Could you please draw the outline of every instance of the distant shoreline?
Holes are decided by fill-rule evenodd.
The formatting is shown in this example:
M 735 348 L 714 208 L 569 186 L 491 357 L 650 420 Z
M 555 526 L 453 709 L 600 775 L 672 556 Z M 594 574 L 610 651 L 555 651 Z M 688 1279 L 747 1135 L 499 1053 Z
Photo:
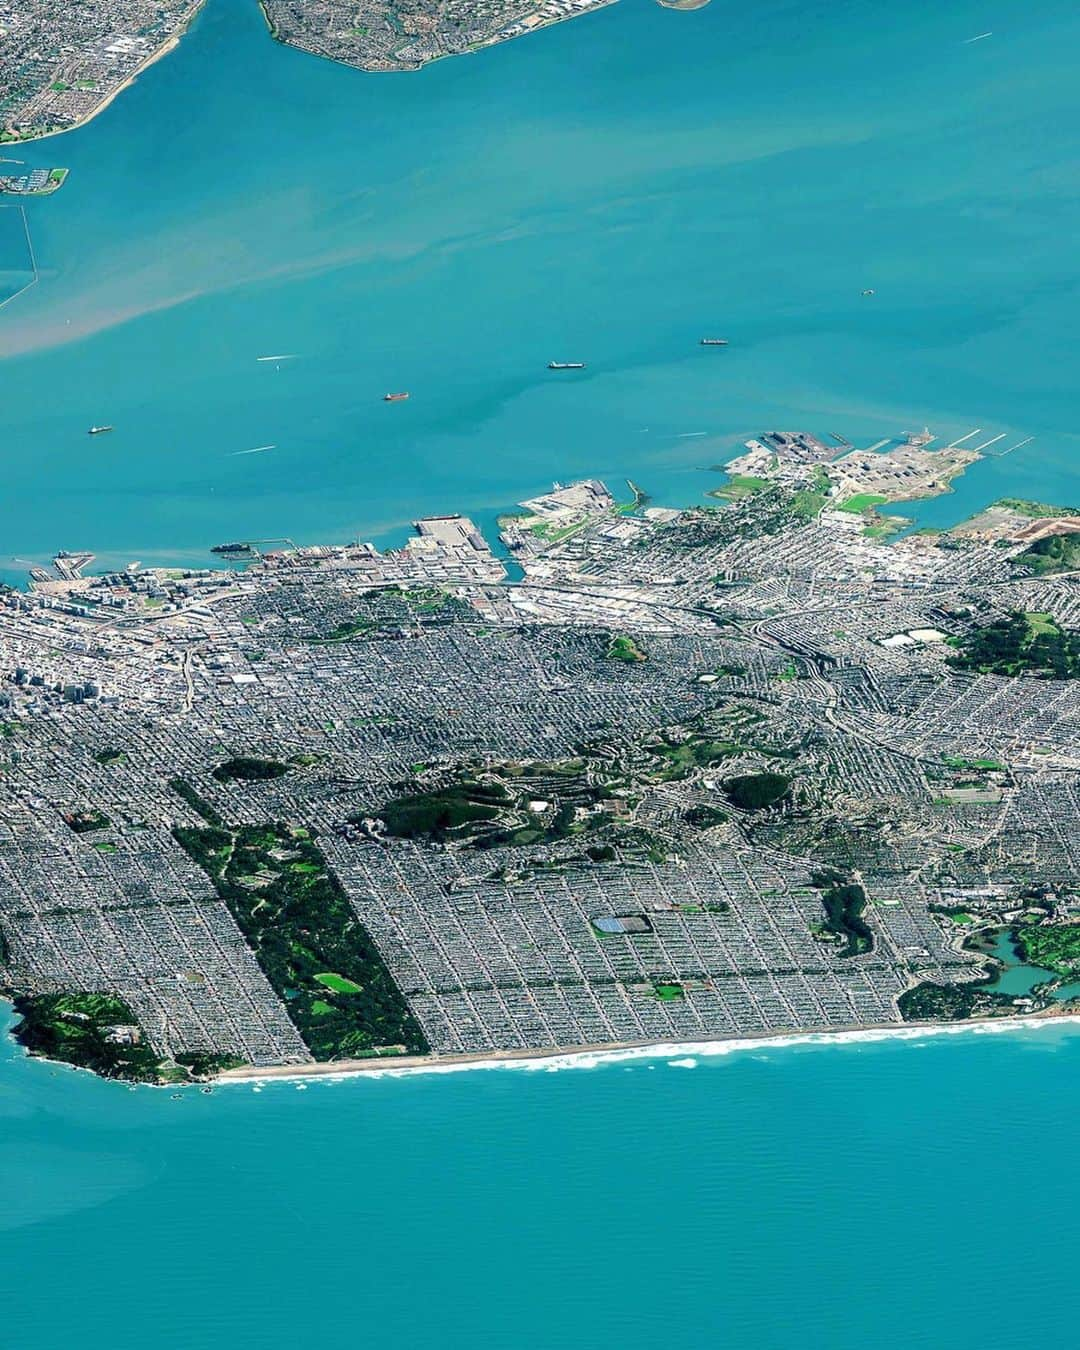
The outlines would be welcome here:
M 616 0 L 597 0 L 587 9 L 557 16 L 523 32 L 501 37 L 497 36 L 459 51 L 449 52 L 415 63 L 387 68 L 370 66 L 313 50 L 292 39 L 282 37 L 266 8 L 266 0 L 257 0 L 271 37 L 280 44 L 310 56 L 371 75 L 393 75 L 417 73 L 442 61 L 457 57 L 473 55 L 483 50 L 522 38 L 569 21 L 588 15 L 618 2 Z M 710 0 L 701 0 L 701 4 L 707 4 Z
M 827 1028 L 756 1032 L 678 1041 L 627 1041 L 430 1056 L 385 1057 L 257 1067 L 251 1066 L 227 1070 L 208 1080 L 216 1085 L 367 1076 L 393 1076 L 500 1068 L 569 1068 L 582 1061 L 615 1062 L 638 1059 L 725 1055 L 739 1049 L 782 1048 L 798 1044 L 821 1045 L 866 1043 L 894 1039 L 912 1039 L 925 1035 L 986 1031 L 1019 1031 L 1055 1025 L 1080 1025 L 1080 1014 L 1050 1009 L 1034 1014 L 935 1022 L 889 1022 Z
M 149 56 L 120 84 L 105 97 L 90 113 L 70 126 L 19 137 L 2 143 L 7 146 L 28 145 L 79 130 L 86 126 L 98 116 L 147 69 L 175 49 L 186 34 L 207 0 L 197 0 L 195 7 L 181 29 L 174 33 L 164 45 Z

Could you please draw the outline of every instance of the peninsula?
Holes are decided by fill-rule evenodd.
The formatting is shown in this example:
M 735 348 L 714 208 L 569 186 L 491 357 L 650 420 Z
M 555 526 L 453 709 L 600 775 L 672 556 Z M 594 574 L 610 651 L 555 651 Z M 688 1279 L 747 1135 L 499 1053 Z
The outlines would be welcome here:
M 59 6 L 44 0 L 12 5 L 0 2 L 0 144 L 36 139 L 78 128 L 110 104 L 146 67 L 173 49 L 201 7 L 202 0 L 88 0 L 77 6 Z M 270 31 L 279 41 L 320 56 L 368 71 L 413 71 L 444 57 L 474 51 L 611 4 L 610 0 L 436 0 L 259 0 Z
M 0 143 L 24 141 L 75 129 L 104 109 L 144 69 L 173 48 L 199 9 L 203 0 L 86 0 L 78 5 L 58 4 L 51 0 L 0 1 Z
M 1080 999 L 1080 518 L 1065 508 L 1005 501 L 951 531 L 895 535 L 870 499 L 910 491 L 919 469 L 940 482 L 962 466 L 948 448 L 833 449 L 809 433 L 766 432 L 749 445 L 756 473 L 732 476 L 728 503 L 675 511 L 617 498 L 597 479 L 552 489 L 501 522 L 518 581 L 465 517 L 422 519 L 406 547 L 232 543 L 243 570 L 139 568 L 85 577 L 92 555 L 67 552 L 0 597 L 0 981 L 22 1018 L 14 1033 L 31 1052 L 135 1081 L 186 1082 L 215 1076 L 542 1055 L 572 1050 L 1063 1012 Z
M 272 33 L 278 40 L 322 57 L 370 71 L 413 71 L 444 57 L 471 52 L 611 4 L 615 0 L 479 0 L 343 0 L 259 0 Z

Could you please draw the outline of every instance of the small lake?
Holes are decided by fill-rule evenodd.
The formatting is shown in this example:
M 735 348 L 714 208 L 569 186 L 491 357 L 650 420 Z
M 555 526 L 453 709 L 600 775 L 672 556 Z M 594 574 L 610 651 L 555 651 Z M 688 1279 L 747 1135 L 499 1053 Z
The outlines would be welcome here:
M 999 931 L 992 946 L 986 949 L 987 954 L 1004 965 L 996 979 L 992 979 L 988 986 L 993 992 L 1013 996 L 1028 996 L 1039 985 L 1058 978 L 1053 970 L 1025 963 L 1010 929 L 1006 928 Z M 1054 991 L 1053 996 L 1057 1001 L 1068 1001 L 1080 996 L 1080 982 L 1071 982 Z

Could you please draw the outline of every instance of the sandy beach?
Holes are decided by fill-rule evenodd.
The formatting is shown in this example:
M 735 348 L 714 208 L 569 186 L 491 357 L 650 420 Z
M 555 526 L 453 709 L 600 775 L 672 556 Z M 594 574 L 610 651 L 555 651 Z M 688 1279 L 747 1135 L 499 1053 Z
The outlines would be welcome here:
M 974 1019 L 966 1021 L 885 1023 L 820 1030 L 795 1030 L 785 1033 L 764 1032 L 720 1039 L 691 1040 L 676 1042 L 617 1042 L 440 1056 L 406 1056 L 258 1067 L 250 1066 L 228 1070 L 214 1077 L 214 1084 L 370 1076 L 392 1076 L 502 1068 L 542 1069 L 581 1068 L 629 1060 L 723 1056 L 741 1050 L 782 1048 L 795 1045 L 830 1045 L 900 1039 L 908 1040 L 933 1035 L 1034 1030 L 1055 1026 L 1080 1025 L 1080 1014 L 1049 1009 L 1027 1016 Z
M 165 44 L 148 57 L 120 84 L 113 90 L 84 118 L 70 126 L 20 138 L 6 144 L 13 145 L 28 145 L 53 137 L 70 133 L 87 125 L 101 113 L 147 69 L 175 49 L 190 27 L 201 10 L 205 0 L 198 0 L 196 6 L 182 29 L 172 35 Z

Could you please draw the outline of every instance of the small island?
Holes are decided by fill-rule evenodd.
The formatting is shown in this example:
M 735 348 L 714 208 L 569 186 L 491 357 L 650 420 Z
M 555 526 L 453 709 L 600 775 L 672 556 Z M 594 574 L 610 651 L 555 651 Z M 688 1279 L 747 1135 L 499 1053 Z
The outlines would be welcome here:
M 319 56 L 370 71 L 415 71 L 439 59 L 475 51 L 599 9 L 615 0 L 493 0 L 481 7 L 467 0 L 329 0 L 316 7 L 293 0 L 259 0 L 272 35 L 280 41 Z

